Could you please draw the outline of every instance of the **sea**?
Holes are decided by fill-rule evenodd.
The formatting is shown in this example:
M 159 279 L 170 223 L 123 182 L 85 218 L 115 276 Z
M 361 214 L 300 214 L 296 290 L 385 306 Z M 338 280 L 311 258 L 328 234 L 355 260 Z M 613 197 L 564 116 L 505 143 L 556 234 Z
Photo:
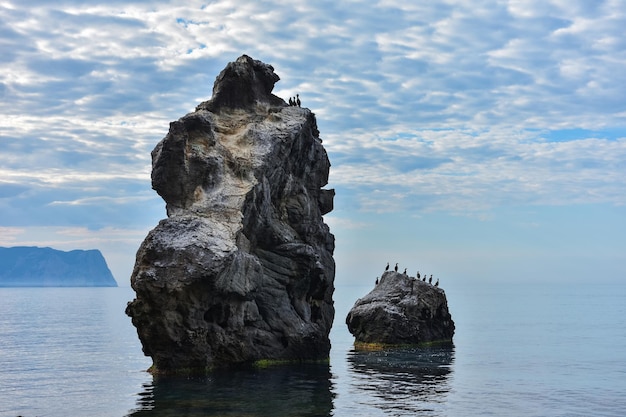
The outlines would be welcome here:
M 449 308 L 456 325 L 454 346 L 357 352 L 344 320 L 354 301 L 371 291 L 371 286 L 337 286 L 335 293 L 336 318 L 331 334 L 332 349 L 329 363 L 270 367 L 265 369 L 222 371 L 201 377 L 156 378 L 146 371 L 152 360 L 144 356 L 135 330 L 123 309 L 135 295 L 130 287 L 106 288 L 0 288 L 0 417 L 197 416 L 269 417 L 284 416 L 464 416 L 626 416 L 626 284 L 498 283 L 444 284 Z

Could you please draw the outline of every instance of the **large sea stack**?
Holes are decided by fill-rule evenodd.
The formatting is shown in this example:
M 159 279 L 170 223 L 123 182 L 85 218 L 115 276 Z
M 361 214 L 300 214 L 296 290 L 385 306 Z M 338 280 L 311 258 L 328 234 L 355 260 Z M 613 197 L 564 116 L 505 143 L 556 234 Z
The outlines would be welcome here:
M 419 345 L 437 343 L 451 343 L 454 333 L 455 325 L 448 310 L 447 299 L 444 290 L 431 284 L 400 273 L 390 271 L 384 273 L 380 281 L 372 291 L 364 297 L 358 300 L 349 312 L 346 321 L 349 331 L 354 335 L 357 347 L 372 345 Z
M 152 186 L 166 202 L 167 217 L 150 232 L 138 250 L 131 281 L 136 297 L 126 310 L 138 332 L 145 354 L 152 357 L 154 373 L 203 372 L 212 368 L 250 364 L 260 361 L 303 361 L 327 359 L 330 348 L 329 334 L 334 316 L 333 296 L 335 266 L 333 257 L 334 239 L 322 217 L 333 209 L 334 190 L 322 189 L 328 181 L 330 163 L 320 139 L 314 114 L 308 109 L 289 105 L 271 92 L 279 78 L 271 66 L 244 55 L 226 66 L 216 79 L 211 99 L 198 105 L 195 111 L 170 124 L 169 132 L 152 152 Z

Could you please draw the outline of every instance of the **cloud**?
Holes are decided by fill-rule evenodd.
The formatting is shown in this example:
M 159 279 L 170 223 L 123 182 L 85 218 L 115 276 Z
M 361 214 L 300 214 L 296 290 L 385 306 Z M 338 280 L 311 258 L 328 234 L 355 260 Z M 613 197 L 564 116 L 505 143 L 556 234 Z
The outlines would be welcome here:
M 326 224 L 328 224 L 332 230 L 352 230 L 365 229 L 370 225 L 366 222 L 354 221 L 353 219 L 347 218 L 338 217 L 334 215 L 326 216 L 324 220 Z
M 51 210 L 103 207 L 99 214 L 62 216 L 114 227 L 122 216 L 109 215 L 121 207 L 140 207 L 152 200 L 161 211 L 161 200 L 149 189 L 150 151 L 166 133 L 168 125 L 210 96 L 213 80 L 225 64 L 244 52 L 273 65 L 281 78 L 274 91 L 285 98 L 297 93 L 315 113 L 333 164 L 330 181 L 351 199 L 337 205 L 376 211 L 415 210 L 485 211 L 494 206 L 510 204 L 566 204 L 584 202 L 623 204 L 624 117 L 626 113 L 625 41 L 622 35 L 626 15 L 619 1 L 583 2 L 521 0 L 409 2 L 397 0 L 381 0 L 375 3 L 291 0 L 190 2 L 77 2 L 68 0 L 54 3 L 38 1 L 4 2 L 0 8 L 0 95 L 1 174 L 0 206 L 10 214 L 4 221 L 44 223 Z M 554 140 L 559 131 L 586 131 L 582 137 Z M 395 200 L 377 198 L 380 193 L 391 193 Z
M 65 201 L 53 201 L 48 205 L 57 205 L 64 206 L 62 205 L 73 206 L 93 206 L 105 204 L 127 204 L 131 202 L 143 202 L 148 201 L 154 198 L 151 196 L 145 196 L 135 195 L 135 196 L 124 198 L 114 198 L 107 196 L 101 196 L 82 198 L 73 200 Z
M 623 192 L 626 182 L 620 173 L 626 168 L 626 138 L 617 139 L 590 137 L 575 140 L 553 141 L 544 140 L 540 131 L 534 134 L 523 132 L 512 137 L 510 132 L 487 131 L 481 132 L 449 130 L 445 131 L 422 131 L 411 136 L 406 134 L 393 141 L 370 136 L 365 139 L 344 141 L 340 138 L 330 138 L 328 146 L 331 160 L 340 161 L 331 174 L 331 182 L 344 190 L 368 190 L 358 194 L 362 207 L 374 211 L 400 210 L 470 212 L 501 206 L 536 204 L 558 205 L 569 204 L 602 203 L 621 205 L 626 203 Z M 393 137 L 395 133 L 389 132 L 384 137 Z

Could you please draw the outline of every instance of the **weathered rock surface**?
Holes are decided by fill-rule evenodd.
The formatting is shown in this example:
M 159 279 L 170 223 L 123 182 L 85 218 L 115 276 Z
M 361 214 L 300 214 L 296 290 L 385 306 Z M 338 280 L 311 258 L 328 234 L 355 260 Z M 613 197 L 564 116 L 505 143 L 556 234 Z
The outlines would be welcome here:
M 62 251 L 47 247 L 27 247 L 0 247 L 0 287 L 116 287 L 117 284 L 101 252 L 95 249 L 89 250 L 82 250 Z
M 349 312 L 346 321 L 349 330 L 355 337 L 357 343 L 387 344 L 392 345 L 417 344 L 436 342 L 451 342 L 454 334 L 455 326 L 448 309 L 446 296 L 443 289 L 400 273 L 394 272 L 385 272 L 377 286 L 366 296 L 358 300 Z
M 149 233 L 139 249 L 131 279 L 137 297 L 126 308 L 136 328 L 145 354 L 152 357 L 154 371 L 166 373 L 197 371 L 263 360 L 310 360 L 327 359 L 330 349 L 329 334 L 334 315 L 334 238 L 321 216 L 332 210 L 334 191 L 321 189 L 327 184 L 330 164 L 320 139 L 314 114 L 309 109 L 289 106 L 271 92 L 278 77 L 270 66 L 244 55 L 228 65 L 216 79 L 212 99 L 199 105 L 195 111 L 170 124 L 169 132 L 153 151 L 152 186 L 165 199 L 168 217 Z

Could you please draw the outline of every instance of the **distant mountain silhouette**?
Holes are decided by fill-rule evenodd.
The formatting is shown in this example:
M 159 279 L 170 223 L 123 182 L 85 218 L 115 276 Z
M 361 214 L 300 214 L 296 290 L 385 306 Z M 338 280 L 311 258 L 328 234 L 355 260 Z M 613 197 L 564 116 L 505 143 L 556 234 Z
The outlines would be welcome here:
M 28 247 L 21 247 L 0 247 L 0 287 L 116 287 L 117 283 L 108 267 L 104 258 L 99 250 L 74 250 L 67 252 L 50 248 Z

